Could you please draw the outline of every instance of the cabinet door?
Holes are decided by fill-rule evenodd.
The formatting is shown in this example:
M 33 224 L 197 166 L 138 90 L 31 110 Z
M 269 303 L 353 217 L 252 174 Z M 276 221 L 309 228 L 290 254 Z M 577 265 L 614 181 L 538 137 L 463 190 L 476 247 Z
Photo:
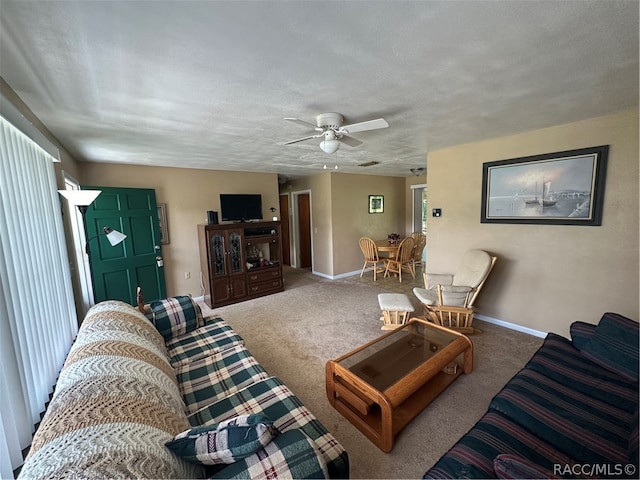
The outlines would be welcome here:
M 235 299 L 245 297 L 247 294 L 247 289 L 246 280 L 245 276 L 233 276 L 229 281 L 231 289 L 231 298 Z
M 228 248 L 228 259 L 229 261 L 228 270 L 231 275 L 244 273 L 245 269 L 244 260 L 243 247 L 242 230 L 227 230 Z
M 231 287 L 228 278 L 221 278 L 219 279 L 215 279 L 211 282 L 212 284 L 212 305 L 218 306 L 219 305 L 230 300 L 232 297 Z
M 227 256 L 227 239 L 224 231 L 215 231 L 210 233 L 209 241 L 211 274 L 214 278 L 223 277 L 228 275 Z

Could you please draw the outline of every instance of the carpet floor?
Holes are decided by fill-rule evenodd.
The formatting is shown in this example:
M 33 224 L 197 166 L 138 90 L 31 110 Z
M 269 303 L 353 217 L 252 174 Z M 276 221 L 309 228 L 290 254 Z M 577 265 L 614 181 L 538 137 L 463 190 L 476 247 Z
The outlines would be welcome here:
M 280 378 L 340 442 L 349 454 L 351 479 L 405 479 L 420 478 L 485 412 L 491 399 L 513 375 L 519 371 L 542 343 L 542 339 L 477 320 L 473 324 L 484 333 L 470 336 L 474 345 L 474 371 L 470 374 L 461 376 L 397 436 L 393 450 L 389 453 L 382 452 L 342 416 L 330 406 L 325 393 L 325 364 L 382 334 L 377 294 L 387 292 L 406 293 L 416 308 L 416 315 L 423 311 L 411 291 L 412 287 L 423 284 L 420 270 L 415 280 L 404 274 L 402 284 L 394 277 L 373 281 L 371 271 L 361 278 L 357 275 L 340 280 L 329 280 L 312 274 L 307 270 L 284 267 L 284 292 L 212 310 L 228 322 L 245 341 L 246 346 L 267 372 Z M 207 314 L 213 311 L 203 304 L 203 312 Z

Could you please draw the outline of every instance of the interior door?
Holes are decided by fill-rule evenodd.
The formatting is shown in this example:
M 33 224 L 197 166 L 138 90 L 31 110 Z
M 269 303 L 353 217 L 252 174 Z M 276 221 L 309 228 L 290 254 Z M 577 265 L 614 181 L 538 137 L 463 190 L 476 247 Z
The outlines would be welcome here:
M 311 227 L 310 204 L 310 198 L 309 194 L 302 194 L 297 195 L 298 207 L 298 220 L 300 247 L 300 268 L 307 268 L 312 267 L 311 250 Z
M 92 186 L 83 188 L 98 189 L 103 191 L 85 212 L 85 224 L 94 292 L 95 303 L 109 299 L 120 300 L 130 304 L 136 304 L 136 287 L 141 286 L 146 302 L 166 297 L 166 288 L 155 193 L 154 189 L 141 189 Z M 112 247 L 103 232 L 105 225 L 117 230 L 128 236 L 122 243 Z
M 291 265 L 290 256 L 290 237 L 289 214 L 289 195 L 285 194 L 279 197 L 280 202 L 281 228 L 282 256 L 282 260 L 285 265 Z

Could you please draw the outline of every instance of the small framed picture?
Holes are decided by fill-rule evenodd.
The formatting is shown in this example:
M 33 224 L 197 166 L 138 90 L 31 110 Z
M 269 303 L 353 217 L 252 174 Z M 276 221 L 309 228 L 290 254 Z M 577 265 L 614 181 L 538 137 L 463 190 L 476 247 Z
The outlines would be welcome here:
M 369 195 L 369 213 L 384 213 L 384 195 Z

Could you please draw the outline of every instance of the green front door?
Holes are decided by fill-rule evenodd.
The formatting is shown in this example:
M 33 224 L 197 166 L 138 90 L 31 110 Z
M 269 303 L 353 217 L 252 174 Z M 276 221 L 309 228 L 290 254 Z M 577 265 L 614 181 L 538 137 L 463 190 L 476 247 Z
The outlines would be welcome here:
M 144 189 L 83 186 L 82 189 L 94 189 L 103 191 L 86 211 L 85 220 L 90 265 L 92 274 L 95 302 L 111 299 L 120 300 L 132 305 L 136 304 L 136 288 L 140 286 L 147 302 L 152 300 L 166 297 L 166 292 L 155 191 L 151 189 Z M 102 230 L 105 225 L 128 235 L 124 242 L 112 247 Z

